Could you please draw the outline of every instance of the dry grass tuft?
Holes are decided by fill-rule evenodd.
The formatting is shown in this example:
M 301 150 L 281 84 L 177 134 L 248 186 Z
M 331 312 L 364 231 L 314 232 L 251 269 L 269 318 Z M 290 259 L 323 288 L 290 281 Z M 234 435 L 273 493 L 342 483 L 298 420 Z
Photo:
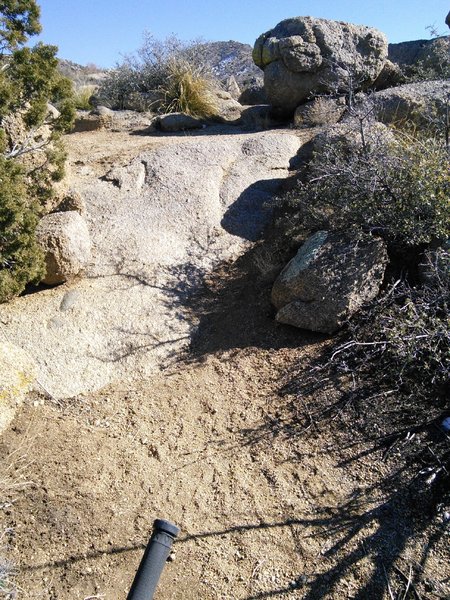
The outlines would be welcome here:
M 189 62 L 178 59 L 173 59 L 169 65 L 169 75 L 166 83 L 161 91 L 164 98 L 165 108 L 167 112 L 181 112 L 199 118 L 209 118 L 217 115 L 218 111 L 217 101 L 214 92 L 214 85 L 213 81 L 202 73 L 201 69 L 192 66 Z
M 89 110 L 93 108 L 90 103 L 90 99 L 97 90 L 97 86 L 91 85 L 83 85 L 76 89 L 74 93 L 74 99 L 75 107 L 80 110 Z

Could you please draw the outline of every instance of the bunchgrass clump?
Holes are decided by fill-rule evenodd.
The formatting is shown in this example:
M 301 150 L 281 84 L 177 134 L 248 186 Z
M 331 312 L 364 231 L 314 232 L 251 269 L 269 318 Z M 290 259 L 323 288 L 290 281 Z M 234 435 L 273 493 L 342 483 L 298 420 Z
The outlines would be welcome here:
M 216 83 L 198 42 L 184 42 L 173 36 L 161 41 L 147 33 L 142 46 L 135 54 L 125 57 L 124 61 L 111 71 L 102 83 L 98 92 L 98 96 L 102 103 L 115 109 L 148 110 L 159 113 L 170 112 L 184 112 L 188 114 L 206 118 L 212 116 L 217 112 L 212 91 Z
M 195 67 L 185 60 L 171 60 L 169 64 L 168 75 L 166 82 L 161 87 L 161 91 L 163 99 L 162 108 L 165 112 L 182 112 L 194 117 L 207 118 L 215 116 L 218 111 L 216 98 L 213 93 L 213 85 L 211 79 L 202 74 L 201 69 Z
M 89 101 L 96 91 L 97 87 L 93 85 L 84 85 L 77 88 L 74 93 L 74 101 L 75 107 L 79 110 L 92 110 L 92 106 Z

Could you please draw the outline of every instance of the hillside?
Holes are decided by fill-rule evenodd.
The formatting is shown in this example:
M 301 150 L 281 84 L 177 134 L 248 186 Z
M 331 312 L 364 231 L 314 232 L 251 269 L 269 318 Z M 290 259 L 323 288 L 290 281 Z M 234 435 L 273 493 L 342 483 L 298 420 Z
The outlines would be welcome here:
M 448 97 L 450 86 L 440 66 L 422 61 L 435 46 L 421 41 L 388 47 L 386 36 L 375 28 L 312 17 L 297 17 L 283 21 L 256 40 L 253 65 L 251 46 L 232 41 L 203 43 L 195 49 L 210 63 L 215 79 L 182 52 L 149 37 L 147 62 L 124 63 L 116 102 L 87 101 L 60 139 L 68 169 L 29 219 L 41 271 L 0 304 L 0 410 L 0 511 L 0 596 L 1 600 L 118 600 L 126 597 L 156 518 L 172 520 L 182 530 L 164 570 L 156 596 L 158 600 L 256 600 L 276 598 L 311 600 L 442 600 L 450 598 L 450 427 L 449 398 L 450 204 Z M 32 140 L 39 160 L 44 146 L 50 159 L 60 105 L 43 99 L 41 128 L 26 132 L 27 119 L 12 106 L 11 120 L 3 119 L 6 164 Z M 269 104 L 242 105 L 216 83 L 233 76 L 242 88 L 262 79 Z M 62 60 L 59 69 L 80 86 L 98 86 L 107 71 Z M 20 195 L 21 187 L 9 189 L 11 205 Z M 30 205 L 41 189 L 35 186 L 25 199 Z M 25 167 L 21 164 L 9 174 L 13 183 Z M 7 223 L 9 205 L 3 201 L 3 220 Z M 15 262 L 3 260 L 4 275 Z

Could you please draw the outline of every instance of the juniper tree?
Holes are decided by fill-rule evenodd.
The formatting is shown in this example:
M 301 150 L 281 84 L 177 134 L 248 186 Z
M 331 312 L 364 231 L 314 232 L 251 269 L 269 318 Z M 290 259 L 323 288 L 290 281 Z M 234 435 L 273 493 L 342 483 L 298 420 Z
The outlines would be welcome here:
M 40 32 L 39 8 L 34 0 L 7 0 L 0 3 L 0 303 L 23 291 L 28 282 L 39 281 L 43 273 L 43 258 L 35 239 L 35 229 L 40 215 L 46 202 L 53 192 L 53 183 L 62 177 L 65 155 L 60 141 L 61 133 L 70 128 L 74 113 L 71 82 L 58 73 L 57 47 L 40 43 L 32 48 L 25 46 L 30 37 Z M 49 119 L 49 102 L 56 106 L 60 114 L 53 112 L 53 118 Z

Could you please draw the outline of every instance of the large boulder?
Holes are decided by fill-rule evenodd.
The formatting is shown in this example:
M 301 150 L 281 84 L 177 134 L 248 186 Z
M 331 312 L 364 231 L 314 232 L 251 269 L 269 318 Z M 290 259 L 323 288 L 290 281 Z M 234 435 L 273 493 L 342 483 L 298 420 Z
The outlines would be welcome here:
M 422 128 L 428 128 L 434 125 L 437 129 L 444 130 L 444 124 L 446 116 L 448 97 L 450 90 L 450 83 L 446 81 L 432 80 L 408 84 L 377 92 L 370 97 L 367 102 L 371 103 L 374 107 L 374 115 L 379 121 L 388 125 L 392 124 L 399 125 L 412 125 Z
M 267 104 L 268 102 L 266 93 L 262 81 L 252 83 L 245 88 L 242 92 L 238 99 L 239 103 L 245 106 L 254 105 Z
M 331 233 L 326 231 L 319 231 L 307 240 L 299 250 L 297 254 L 285 267 L 275 282 L 272 291 L 272 302 L 277 309 L 276 321 L 313 331 L 331 334 L 338 330 L 350 316 L 354 314 L 363 304 L 371 300 L 378 294 L 384 275 L 387 259 L 386 247 L 383 241 L 368 235 L 356 237 L 350 234 Z
M 91 243 L 89 231 L 86 222 L 77 211 L 68 211 L 49 214 L 42 218 L 37 228 L 36 234 L 39 242 L 45 253 L 46 275 L 43 282 L 49 285 L 60 284 L 80 274 L 89 264 L 91 257 Z
M 311 17 L 297 17 L 282 21 L 275 28 L 259 37 L 256 41 L 253 52 L 253 60 L 264 72 L 264 84 L 269 101 L 278 112 L 285 114 L 292 114 L 296 107 L 313 93 L 328 93 L 347 90 L 351 86 L 354 91 L 368 87 L 377 79 L 383 68 L 388 52 L 387 40 L 384 34 L 373 28 Z
M 0 433 L 2 433 L 9 425 L 13 419 L 18 405 L 23 401 L 36 379 L 36 366 L 34 362 L 22 349 L 7 342 L 2 341 L 0 344 Z

